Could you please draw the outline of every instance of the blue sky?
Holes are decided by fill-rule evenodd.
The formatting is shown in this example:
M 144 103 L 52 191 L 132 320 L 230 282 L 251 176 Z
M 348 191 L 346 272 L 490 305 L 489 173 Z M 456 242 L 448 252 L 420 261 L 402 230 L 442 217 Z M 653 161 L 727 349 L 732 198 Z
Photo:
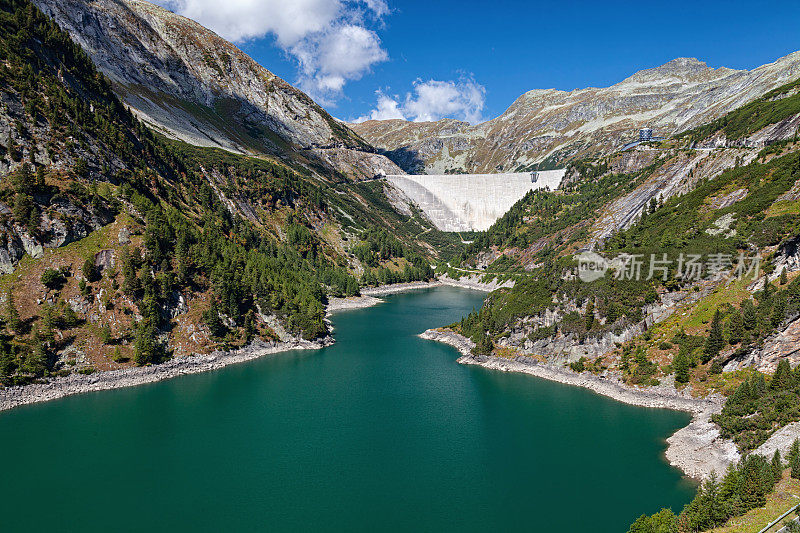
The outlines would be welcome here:
M 233 41 L 263 65 L 291 83 L 300 86 L 337 118 L 402 116 L 409 119 L 435 119 L 445 116 L 476 121 L 497 116 L 525 91 L 537 88 L 569 89 L 610 85 L 641 69 L 657 66 L 677 57 L 696 57 L 714 67 L 750 69 L 800 49 L 800 1 L 754 2 L 529 2 L 498 0 L 489 2 L 442 0 L 226 0 L 224 13 L 220 13 L 218 0 L 156 0 L 174 10 L 198 21 Z

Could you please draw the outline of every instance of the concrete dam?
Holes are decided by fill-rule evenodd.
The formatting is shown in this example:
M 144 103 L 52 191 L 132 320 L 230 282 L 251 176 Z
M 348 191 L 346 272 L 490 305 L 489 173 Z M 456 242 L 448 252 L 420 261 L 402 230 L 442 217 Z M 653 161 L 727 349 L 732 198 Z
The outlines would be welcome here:
M 386 179 L 401 191 L 421 209 L 438 229 L 451 232 L 476 230 L 482 231 L 487 229 L 529 191 L 547 188 L 554 190 L 558 187 L 565 173 L 565 169 L 538 171 L 538 175 L 534 178 L 531 172 L 521 173 L 422 175 L 387 175 Z

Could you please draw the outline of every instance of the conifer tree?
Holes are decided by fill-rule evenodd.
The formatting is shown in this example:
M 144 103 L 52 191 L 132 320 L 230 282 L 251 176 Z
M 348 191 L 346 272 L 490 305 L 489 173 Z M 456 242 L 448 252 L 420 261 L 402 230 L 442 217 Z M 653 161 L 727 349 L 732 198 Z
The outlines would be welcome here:
M 100 336 L 100 341 L 107 345 L 111 343 L 112 339 L 112 334 L 111 329 L 109 324 L 105 324 L 101 329 Z
M 689 380 L 689 361 L 687 355 L 681 350 L 676 356 L 673 362 L 674 372 L 675 370 L 675 381 L 678 383 L 687 383 Z
M 137 248 L 130 249 L 126 246 L 121 253 L 121 268 L 124 278 L 122 288 L 125 293 L 132 296 L 141 289 L 141 282 L 137 275 L 137 269 L 140 256 Z
M 728 322 L 728 342 L 732 345 L 738 344 L 743 340 L 744 334 L 744 320 L 741 312 L 736 312 L 734 311 Z
M 780 279 L 780 283 L 781 285 L 785 285 L 787 283 L 788 279 L 787 271 L 786 267 L 784 267 L 781 272 Z
M 750 400 L 751 396 L 751 386 L 749 380 L 745 380 L 737 387 L 733 395 L 729 399 L 730 405 L 741 405 L 746 402 Z
M 796 479 L 800 479 L 800 453 L 795 453 L 792 459 L 790 464 L 791 472 L 791 477 Z
M 795 439 L 792 444 L 787 455 L 788 462 L 790 467 L 791 467 L 797 462 L 800 457 L 800 439 Z
M 760 372 L 755 372 L 751 379 L 752 383 L 750 388 L 751 394 L 754 399 L 757 399 L 761 397 L 766 393 L 767 389 L 766 383 L 764 375 Z
M 21 322 L 15 303 L 13 292 L 9 291 L 7 295 L 5 318 L 7 327 L 11 332 L 19 334 L 21 327 Z
M 143 319 L 140 323 L 137 331 L 137 335 L 134 348 L 136 365 L 143 366 L 158 363 L 162 359 L 163 349 L 157 339 L 157 328 L 148 319 Z
M 782 477 L 783 469 L 783 463 L 781 457 L 780 452 L 777 448 L 774 453 L 771 464 L 775 481 L 776 482 L 780 481 Z
M 595 306 L 594 303 L 594 298 L 590 297 L 588 301 L 585 316 L 585 325 L 586 331 L 590 331 L 594 325 L 595 320 L 594 311 Z
M 775 299 L 772 312 L 771 320 L 773 327 L 777 327 L 784 321 L 786 312 L 786 299 L 784 294 L 779 294 Z
M 665 508 L 658 513 L 651 516 L 643 515 L 636 520 L 631 526 L 628 533 L 676 533 L 679 531 L 678 526 L 678 519 L 671 509 Z
M 17 193 L 29 195 L 33 192 L 34 178 L 30 163 L 24 162 L 20 167 L 15 174 L 13 182 Z
M 778 364 L 770 385 L 770 389 L 775 390 L 786 390 L 792 387 L 794 379 L 792 378 L 794 377 L 787 359 L 781 359 Z
M 704 350 L 704 362 L 707 362 L 718 355 L 724 346 L 724 339 L 721 320 L 721 314 L 718 309 L 714 315 Z
M 743 462 L 742 474 L 741 497 L 743 505 L 747 510 L 763 506 L 766 502 L 763 481 L 761 474 L 760 461 L 767 461 L 761 455 L 749 455 Z
M 721 485 L 721 496 L 728 501 L 732 501 L 736 498 L 740 491 L 742 478 L 741 473 L 737 465 L 733 463 L 730 463 L 727 469 Z
M 610 302 L 607 307 L 606 312 L 606 318 L 607 324 L 613 324 L 619 317 L 619 308 L 615 302 Z
M 34 187 L 39 189 L 45 185 L 45 180 L 44 167 L 39 165 L 36 170 L 34 182 Z
M 758 325 L 758 316 L 754 305 L 752 301 L 748 299 L 743 302 L 742 306 L 744 326 L 746 330 L 751 331 L 755 330 Z
M 89 282 L 93 282 L 98 281 L 99 277 L 98 274 L 98 270 L 95 265 L 93 257 L 88 257 L 84 262 L 82 266 L 82 273 L 85 279 Z
M 703 492 L 704 498 L 705 508 L 708 518 L 708 524 L 712 527 L 724 523 L 727 518 L 727 512 L 725 508 L 724 501 L 721 495 L 721 489 L 716 472 L 712 472 L 705 484 Z
M 487 333 L 483 333 L 480 337 L 475 349 L 478 354 L 486 355 L 491 354 L 493 348 L 493 344 L 491 339 Z
M 221 337 L 225 335 L 225 327 L 220 318 L 218 305 L 215 299 L 212 298 L 211 306 L 203 315 L 204 321 L 212 336 L 217 337 Z
M 244 326 L 244 333 L 245 339 L 248 343 L 255 335 L 256 331 L 254 319 L 254 313 L 252 309 L 249 309 L 245 315 Z

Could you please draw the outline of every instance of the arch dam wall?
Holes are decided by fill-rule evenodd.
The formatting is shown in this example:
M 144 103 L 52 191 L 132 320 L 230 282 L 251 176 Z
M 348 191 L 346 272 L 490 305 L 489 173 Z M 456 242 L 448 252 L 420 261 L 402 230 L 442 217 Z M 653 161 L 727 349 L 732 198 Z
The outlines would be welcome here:
M 565 173 L 565 169 L 540 171 L 536 182 L 531 182 L 531 173 L 465 174 L 451 175 L 387 175 L 386 179 L 419 206 L 437 228 L 443 231 L 481 231 L 487 229 L 529 191 L 547 188 L 554 190 L 558 187 Z

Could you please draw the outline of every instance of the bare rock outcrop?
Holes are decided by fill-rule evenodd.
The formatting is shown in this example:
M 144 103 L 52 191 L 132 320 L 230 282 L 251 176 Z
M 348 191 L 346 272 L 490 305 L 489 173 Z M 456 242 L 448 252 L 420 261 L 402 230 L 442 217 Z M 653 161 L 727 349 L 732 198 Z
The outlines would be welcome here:
M 776 450 L 780 451 L 782 457 L 785 459 L 791 446 L 796 439 L 800 438 L 800 422 L 793 422 L 781 428 L 771 435 L 769 439 L 756 449 L 753 453 L 759 454 L 768 458 L 772 457 Z
M 313 168 L 321 164 L 355 178 L 372 177 L 376 168 L 395 171 L 397 167 L 344 125 L 332 117 L 305 94 L 260 65 L 232 44 L 197 23 L 144 0 L 35 0 L 36 4 L 59 24 L 91 57 L 98 69 L 111 79 L 116 92 L 138 117 L 163 134 L 200 146 L 211 146 L 244 153 L 267 153 L 290 157 Z

